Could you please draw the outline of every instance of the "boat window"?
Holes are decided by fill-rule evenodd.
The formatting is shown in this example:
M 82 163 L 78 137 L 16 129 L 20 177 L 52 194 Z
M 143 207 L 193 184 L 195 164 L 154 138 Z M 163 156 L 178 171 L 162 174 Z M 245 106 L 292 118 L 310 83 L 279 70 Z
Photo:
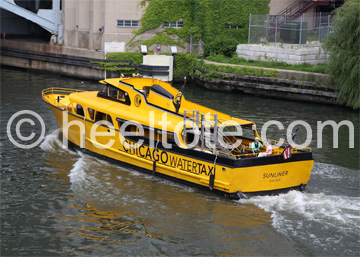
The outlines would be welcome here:
M 105 121 L 106 119 L 106 114 L 98 111 L 96 111 L 95 122 L 101 121 Z
M 95 122 L 102 121 L 108 121 L 113 127 L 113 121 L 110 115 L 99 111 L 96 111 L 95 120 Z M 107 127 L 109 127 L 105 125 L 105 124 L 103 125 Z
M 113 121 L 110 115 L 108 113 L 106 117 L 107 119 L 107 121 L 111 123 L 113 126 Z
M 115 120 L 117 120 L 119 129 L 120 129 L 123 123 L 122 121 L 118 120 L 118 118 Z
M 120 100 L 124 100 L 122 101 L 126 100 L 127 92 L 121 90 L 117 90 L 119 91 L 118 94 L 118 99 Z
M 125 127 L 125 131 L 128 132 L 138 132 L 139 129 L 138 128 L 136 125 L 129 124 Z
M 90 108 L 88 108 L 88 112 L 89 116 L 92 120 L 94 119 L 94 115 L 95 113 L 94 109 Z
M 109 85 L 104 85 L 101 87 L 101 91 L 98 92 L 97 96 L 100 97 L 110 100 L 116 101 L 126 105 L 131 105 L 131 101 L 129 96 L 128 93 L 116 87 Z
M 118 89 L 114 87 L 110 86 L 108 88 L 108 95 L 110 98 L 114 98 L 117 99 L 118 97 Z
M 149 95 L 149 94 L 151 87 L 147 86 L 144 86 L 143 89 L 144 93 L 145 91 L 145 96 L 148 97 Z
M 172 94 L 165 89 L 159 85 L 158 84 L 154 84 L 153 86 L 152 84 L 151 91 L 153 91 L 158 94 L 168 98 L 172 100 L 175 97 Z
M 84 116 L 84 111 L 83 107 L 79 104 L 76 104 L 76 114 L 83 116 Z
M 105 93 L 107 93 L 107 85 L 102 84 L 100 88 L 100 92 Z

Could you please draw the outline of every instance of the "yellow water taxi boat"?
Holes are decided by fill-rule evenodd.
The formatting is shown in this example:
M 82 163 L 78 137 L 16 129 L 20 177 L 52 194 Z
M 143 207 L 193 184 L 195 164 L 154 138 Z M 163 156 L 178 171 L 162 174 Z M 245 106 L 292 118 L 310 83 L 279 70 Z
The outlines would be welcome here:
M 179 90 L 160 80 L 148 78 L 127 78 L 121 77 L 100 81 L 100 91 L 86 91 L 58 88 L 45 89 L 42 93 L 42 98 L 51 108 L 62 130 L 65 144 L 90 154 L 126 165 L 160 176 L 220 193 L 231 199 L 236 199 L 258 195 L 278 194 L 292 190 L 304 190 L 309 179 L 313 164 L 311 148 L 290 149 L 286 143 L 276 146 L 274 140 L 271 155 L 260 157 L 267 149 L 260 146 L 260 155 L 249 151 L 249 146 L 259 135 L 253 122 L 232 117 L 186 100 L 182 93 L 184 86 Z M 288 148 L 290 158 L 284 159 L 282 153 Z M 260 142 L 271 141 L 273 140 L 260 138 Z

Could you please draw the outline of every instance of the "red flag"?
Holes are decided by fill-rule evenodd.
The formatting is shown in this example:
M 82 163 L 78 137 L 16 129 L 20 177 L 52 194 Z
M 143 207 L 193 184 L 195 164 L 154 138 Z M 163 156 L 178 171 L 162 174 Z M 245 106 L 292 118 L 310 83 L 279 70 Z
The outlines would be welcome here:
M 284 160 L 285 160 L 291 157 L 291 145 L 289 144 L 287 145 L 286 145 L 284 150 L 283 152 L 283 156 Z

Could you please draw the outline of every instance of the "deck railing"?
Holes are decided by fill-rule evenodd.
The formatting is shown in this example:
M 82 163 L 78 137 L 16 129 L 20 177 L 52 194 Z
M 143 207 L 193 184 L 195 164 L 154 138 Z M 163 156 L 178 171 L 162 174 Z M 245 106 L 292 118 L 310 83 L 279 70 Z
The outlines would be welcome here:
M 85 91 L 83 90 L 75 89 L 63 88 L 55 87 L 51 87 L 53 88 L 48 88 L 42 91 L 42 96 L 44 97 L 45 95 L 52 94 L 59 94 L 68 95 L 72 93 L 81 92 Z
M 55 87 L 51 88 L 48 88 L 42 91 L 42 98 L 46 101 L 54 105 L 62 108 L 65 110 L 67 110 L 70 104 L 66 105 L 63 104 L 58 101 L 57 102 L 56 96 L 67 95 L 78 92 L 82 92 L 85 90 L 72 89 L 66 88 L 62 88 Z M 53 95 L 53 97 L 50 97 L 50 95 Z

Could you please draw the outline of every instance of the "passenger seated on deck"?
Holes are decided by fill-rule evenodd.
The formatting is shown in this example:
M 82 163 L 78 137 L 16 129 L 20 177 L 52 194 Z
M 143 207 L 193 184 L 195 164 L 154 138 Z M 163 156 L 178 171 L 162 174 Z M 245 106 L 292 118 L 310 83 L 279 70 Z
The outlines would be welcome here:
M 272 155 L 272 149 L 271 142 L 267 141 L 266 142 L 265 140 L 264 145 L 267 146 L 266 151 L 265 153 L 261 153 L 257 156 L 259 157 L 270 156 Z
M 259 138 L 257 137 L 255 137 L 255 143 L 254 141 L 251 145 L 251 151 L 250 149 L 249 153 L 259 153 L 260 151 L 260 149 L 258 148 L 263 147 L 262 143 L 260 141 L 259 143 Z

